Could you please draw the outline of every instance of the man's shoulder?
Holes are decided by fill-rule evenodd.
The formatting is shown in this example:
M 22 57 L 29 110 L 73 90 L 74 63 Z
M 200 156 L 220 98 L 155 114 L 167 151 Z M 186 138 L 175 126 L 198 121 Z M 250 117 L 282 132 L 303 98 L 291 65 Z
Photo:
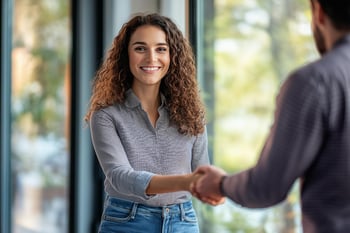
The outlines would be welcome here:
M 307 74 L 312 73 L 319 74 L 332 72 L 336 69 L 350 69 L 350 43 L 341 43 L 343 44 L 337 46 L 319 58 L 304 65 L 294 71 L 295 73 L 300 74 L 306 73 Z
M 297 80 L 301 81 L 305 81 L 310 79 L 311 78 L 319 75 L 320 70 L 321 66 L 322 68 L 321 59 L 319 59 L 314 61 L 313 61 L 303 65 L 296 69 L 291 72 L 288 78 L 289 79 Z

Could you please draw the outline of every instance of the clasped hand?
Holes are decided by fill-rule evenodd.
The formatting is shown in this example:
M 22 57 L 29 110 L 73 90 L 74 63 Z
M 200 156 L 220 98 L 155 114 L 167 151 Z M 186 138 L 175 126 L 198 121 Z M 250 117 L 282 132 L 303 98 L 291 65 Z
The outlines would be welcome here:
M 196 179 L 193 180 L 190 185 L 190 190 L 193 196 L 205 203 L 215 206 L 224 203 L 226 198 L 221 194 L 220 187 L 220 183 L 222 176 L 226 175 L 226 172 L 219 168 L 213 166 L 207 165 L 209 166 L 202 166 L 196 169 L 193 173 L 195 175 Z

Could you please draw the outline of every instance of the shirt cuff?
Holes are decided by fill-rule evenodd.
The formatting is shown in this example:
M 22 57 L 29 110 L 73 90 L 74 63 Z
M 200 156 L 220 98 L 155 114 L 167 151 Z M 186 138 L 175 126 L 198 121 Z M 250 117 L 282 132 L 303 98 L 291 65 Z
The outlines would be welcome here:
M 151 179 L 154 175 L 153 173 L 142 171 L 140 174 L 135 177 L 134 184 L 134 193 L 146 200 L 148 200 L 153 197 L 156 195 L 150 195 L 146 194 L 146 190 L 149 184 Z
M 223 175 L 221 178 L 220 183 L 219 181 L 219 186 L 220 194 L 225 197 L 226 196 L 227 196 L 225 191 L 224 188 L 224 184 L 223 184 L 225 180 L 227 177 L 227 175 Z

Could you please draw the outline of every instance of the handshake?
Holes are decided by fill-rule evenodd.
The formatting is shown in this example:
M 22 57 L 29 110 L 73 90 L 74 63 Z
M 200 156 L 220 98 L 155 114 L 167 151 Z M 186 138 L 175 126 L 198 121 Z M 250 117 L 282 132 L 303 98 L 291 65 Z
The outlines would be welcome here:
M 202 166 L 196 169 L 193 173 L 189 174 L 189 182 L 188 189 L 192 194 L 195 197 L 204 203 L 206 203 L 214 206 L 225 203 L 225 196 L 222 190 L 222 183 L 223 179 L 227 176 L 227 173 L 223 170 L 214 166 L 208 165 L 206 166 Z

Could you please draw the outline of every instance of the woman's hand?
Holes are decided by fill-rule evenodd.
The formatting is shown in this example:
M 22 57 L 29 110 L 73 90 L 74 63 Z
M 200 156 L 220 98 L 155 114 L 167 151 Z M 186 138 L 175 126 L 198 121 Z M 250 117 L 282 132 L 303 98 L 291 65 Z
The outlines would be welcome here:
M 223 176 L 227 175 L 225 171 L 216 167 L 212 166 L 203 166 L 199 168 L 193 173 L 200 174 L 199 178 L 193 181 L 190 187 L 190 190 L 193 196 L 194 196 L 203 202 L 212 205 L 218 205 L 224 203 L 226 199 L 220 190 L 220 182 Z

